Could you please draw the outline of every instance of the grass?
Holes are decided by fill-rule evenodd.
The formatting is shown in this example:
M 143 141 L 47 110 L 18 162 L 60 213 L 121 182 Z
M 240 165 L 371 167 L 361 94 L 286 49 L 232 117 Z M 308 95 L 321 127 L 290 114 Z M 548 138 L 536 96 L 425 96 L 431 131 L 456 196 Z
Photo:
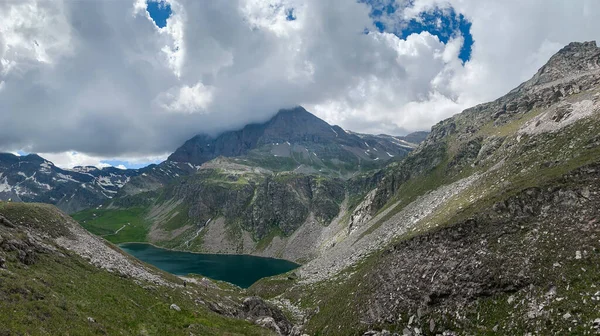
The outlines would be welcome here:
M 446 159 L 430 172 L 428 174 L 411 178 L 400 186 L 396 193 L 397 196 L 387 203 L 387 207 L 382 208 L 379 213 L 385 211 L 390 205 L 395 207 L 389 211 L 370 227 L 359 236 L 358 240 L 371 233 L 413 201 L 427 192 L 435 189 L 448 182 L 449 180 L 446 174 L 446 167 L 448 160 Z
M 267 236 L 264 237 L 257 242 L 256 249 L 258 251 L 263 251 L 270 245 L 272 241 L 276 236 L 283 237 L 284 237 L 284 233 L 277 227 L 273 227 L 270 231 Z
M 52 205 L 35 203 L 5 202 L 0 202 L 0 214 L 9 213 L 15 218 L 25 225 L 31 228 L 48 234 L 52 237 L 70 236 L 69 230 L 65 227 L 59 224 L 67 219 L 68 216 L 60 212 Z
M 41 250 L 35 248 L 27 253 L 35 253 L 36 257 L 26 265 L 19 261 L 20 251 L 0 245 L 0 255 L 5 261 L 5 267 L 0 269 L 0 335 L 152 335 L 273 335 L 270 331 L 255 326 L 246 321 L 226 317 L 210 311 L 203 302 L 239 304 L 245 293 L 234 287 L 217 284 L 216 288 L 190 283 L 186 288 L 179 286 L 168 287 L 137 280 L 98 268 L 72 252 L 56 246 L 51 239 L 37 238 L 44 240 L 45 246 L 54 246 L 57 250 Z M 29 244 L 25 230 L 42 237 L 50 233 L 62 232 L 66 227 L 64 223 L 70 219 L 51 206 L 42 204 L 0 203 L 0 214 L 12 221 L 15 227 L 0 225 L 0 231 L 2 238 Z M 151 266 L 146 266 L 172 284 L 180 284 L 181 280 L 169 274 L 162 272 Z M 178 305 L 182 311 L 169 309 L 172 303 Z
M 189 206 L 185 204 L 181 204 L 174 209 L 169 212 L 167 222 L 160 224 L 160 228 L 165 230 L 170 231 L 180 228 L 190 223 L 190 219 L 188 215 L 189 210 Z
M 259 175 L 254 173 L 234 174 L 228 174 L 224 171 L 220 169 L 215 169 L 213 170 L 209 170 L 201 175 L 203 176 L 202 183 L 209 183 L 226 187 L 227 188 L 231 188 L 242 187 L 249 184 L 256 179 L 260 179 Z
M 108 334 L 167 335 L 187 335 L 191 332 L 202 335 L 258 335 L 267 334 L 265 330 L 260 329 L 244 321 L 225 318 L 196 305 L 183 291 L 163 287 L 151 289 L 146 289 L 130 280 L 96 268 L 83 261 L 71 256 L 66 258 L 53 255 L 45 255 L 35 264 L 27 267 L 13 263 L 8 264 L 9 271 L 0 271 L 0 333 L 17 334 L 45 334 L 78 335 Z M 182 308 L 180 313 L 168 308 L 173 302 Z M 94 318 L 95 322 L 88 322 L 88 317 Z
M 81 211 L 71 216 L 76 220 L 86 229 L 92 233 L 103 237 L 109 241 L 116 244 L 127 242 L 143 242 L 147 241 L 146 236 L 149 230 L 150 223 L 145 218 L 146 208 L 135 207 L 137 208 L 117 209 L 92 209 Z
M 476 134 L 477 135 L 503 137 L 516 134 L 517 131 L 527 122 L 531 120 L 535 117 L 541 114 L 545 110 L 539 109 L 534 109 L 520 116 L 519 118 L 511 120 L 509 122 L 496 126 L 493 121 L 491 121 L 481 127 Z

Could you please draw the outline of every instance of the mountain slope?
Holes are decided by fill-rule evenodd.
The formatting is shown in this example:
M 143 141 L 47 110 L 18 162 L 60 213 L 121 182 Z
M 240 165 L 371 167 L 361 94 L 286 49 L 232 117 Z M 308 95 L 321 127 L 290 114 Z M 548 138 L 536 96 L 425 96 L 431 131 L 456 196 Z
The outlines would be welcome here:
M 73 215 L 81 224 L 92 232 L 104 236 L 115 243 L 132 240 L 147 241 L 169 248 L 214 253 L 247 253 L 298 260 L 305 260 L 315 254 L 317 246 L 311 246 L 317 242 L 301 235 L 309 226 L 312 231 L 325 229 L 337 217 L 345 205 L 345 180 L 287 172 L 276 173 L 266 170 L 214 160 L 202 166 L 196 174 L 181 178 L 179 182 L 153 192 L 115 199 L 103 209 L 91 209 Z M 120 228 L 119 234 L 112 234 Z
M 446 334 L 583 334 L 600 329 L 597 282 L 600 276 L 598 211 L 600 148 L 600 51 L 593 42 L 570 44 L 557 53 L 533 78 L 497 100 L 471 108 L 434 126 L 428 138 L 404 160 L 390 165 L 378 175 L 365 176 L 364 187 L 372 189 L 354 211 L 362 210 L 355 228 L 301 268 L 299 280 L 269 279 L 252 286 L 256 293 L 293 302 L 308 315 L 307 331 L 326 335 L 345 335 L 372 331 L 367 335 L 378 335 L 383 328 L 409 335 Z
M 322 250 L 321 242 L 346 230 L 345 223 L 341 219 L 367 189 L 353 185 L 362 171 L 381 166 L 388 162 L 399 159 L 418 146 L 405 138 L 386 135 L 372 135 L 347 132 L 336 126 L 332 126 L 299 107 L 291 110 L 282 110 L 266 123 L 250 125 L 238 131 L 227 132 L 215 138 L 199 135 L 188 141 L 160 165 L 147 168 L 128 182 L 102 209 L 90 209 L 73 215 L 87 229 L 116 243 L 131 241 L 147 241 L 164 247 L 210 253 L 246 253 L 304 261 L 314 258 Z M 414 141 L 420 141 L 426 131 L 407 136 Z M 161 171 L 166 172 L 160 181 L 156 178 Z
M 181 279 L 144 264 L 126 255 L 117 248 L 88 233 L 70 218 L 50 205 L 0 202 L 0 331 L 4 334 L 72 334 L 82 335 L 105 334 L 220 335 L 275 335 L 273 331 L 253 325 L 249 321 L 260 323 L 268 316 L 272 316 L 279 329 L 288 332 L 292 325 L 275 313 L 276 309 L 255 298 L 245 300 L 239 288 L 203 279 L 188 279 L 188 285 L 184 287 Z

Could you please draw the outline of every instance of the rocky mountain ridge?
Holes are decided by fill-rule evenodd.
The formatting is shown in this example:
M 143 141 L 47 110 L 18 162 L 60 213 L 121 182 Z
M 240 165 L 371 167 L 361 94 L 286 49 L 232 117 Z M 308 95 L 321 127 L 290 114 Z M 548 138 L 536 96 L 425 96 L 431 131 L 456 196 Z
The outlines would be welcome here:
M 0 199 L 18 201 L 30 202 L 34 201 L 55 204 L 69 213 L 100 204 L 109 198 L 114 197 L 123 186 L 133 177 L 140 173 L 136 170 L 123 170 L 112 167 L 101 169 L 94 167 L 76 167 L 70 171 L 56 167 L 53 163 L 34 154 L 21 156 L 5 153 L 0 155 Z
M 75 212 L 99 206 L 108 200 L 126 194 L 133 194 L 162 187 L 180 176 L 196 171 L 196 168 L 189 165 L 165 161 L 159 165 L 154 164 L 140 169 L 122 169 L 111 167 L 78 166 L 71 169 L 62 169 L 56 166 L 51 162 L 35 154 L 21 156 L 8 153 L 0 153 L 0 200 L 7 200 L 29 202 L 40 202 L 52 204 L 69 213 Z
M 283 109 L 265 123 L 248 125 L 240 130 L 225 132 L 216 137 L 201 134 L 192 138 L 170 155 L 168 160 L 175 162 L 182 162 L 199 165 L 218 157 L 243 157 L 245 163 L 275 170 L 301 170 L 317 173 L 327 171 L 342 176 L 355 172 L 380 167 L 393 158 L 401 158 L 416 147 L 417 143 L 412 143 L 401 137 L 382 135 L 365 135 L 345 131 L 341 127 L 329 124 L 300 107 L 290 109 Z M 410 138 L 419 141 L 422 137 L 417 133 Z

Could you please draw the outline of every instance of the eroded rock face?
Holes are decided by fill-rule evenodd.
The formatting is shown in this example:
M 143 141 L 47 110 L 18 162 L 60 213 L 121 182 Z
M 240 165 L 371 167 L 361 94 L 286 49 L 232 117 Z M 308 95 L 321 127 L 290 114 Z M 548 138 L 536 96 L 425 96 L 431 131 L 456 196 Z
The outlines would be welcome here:
M 350 235 L 355 231 L 361 226 L 368 222 L 372 217 L 372 213 L 371 209 L 373 204 L 373 200 L 377 192 L 377 189 L 370 191 L 364 199 L 354 210 L 350 218 L 350 221 L 348 227 L 348 234 Z
M 310 213 L 314 214 L 316 220 L 320 223 L 326 224 L 336 217 L 340 210 L 340 205 L 345 197 L 345 193 L 343 181 L 338 179 L 321 179 L 315 176 L 310 176 L 295 174 L 280 176 L 263 175 L 252 181 L 237 182 L 239 177 L 231 176 L 232 182 L 224 183 L 214 177 L 211 172 L 204 172 L 189 179 L 186 183 L 177 186 L 171 191 L 172 199 L 182 199 L 189 207 L 188 216 L 192 222 L 203 223 L 222 214 L 228 223 L 238 223 L 258 240 L 266 236 L 274 229 L 278 229 L 285 235 L 290 235 L 306 221 Z M 218 179 L 228 179 L 224 176 Z
M 598 48 L 595 41 L 589 41 L 587 42 L 573 42 L 564 47 L 554 55 L 550 59 L 528 83 L 531 85 L 540 85 L 549 83 L 558 80 L 562 80 L 567 77 L 576 75 L 582 72 L 587 72 L 600 69 L 600 48 Z

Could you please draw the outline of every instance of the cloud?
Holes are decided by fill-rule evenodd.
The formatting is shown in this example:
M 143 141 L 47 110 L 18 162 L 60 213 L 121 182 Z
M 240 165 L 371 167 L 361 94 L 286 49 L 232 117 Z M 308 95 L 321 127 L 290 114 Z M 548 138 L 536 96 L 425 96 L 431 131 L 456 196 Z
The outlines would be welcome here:
M 75 152 L 64 152 L 62 153 L 40 153 L 39 155 L 48 160 L 52 162 L 57 166 L 63 168 L 72 168 L 76 166 L 96 166 L 100 168 L 107 167 L 111 165 L 102 162 L 102 158 L 95 157 Z
M 147 11 L 145 1 L 26 1 L 0 2 L 0 104 L 0 150 L 50 153 L 66 167 L 77 161 L 100 164 L 108 159 L 138 160 L 164 156 L 195 134 L 205 132 L 213 134 L 268 119 L 280 108 L 302 104 L 327 121 L 355 131 L 398 134 L 429 128 L 432 124 L 474 104 L 498 97 L 528 78 L 559 48 L 571 41 L 598 39 L 600 30 L 600 2 L 588 0 L 567 3 L 558 0 L 504 1 L 455 0 L 374 0 L 365 2 L 324 0 L 228 0 L 214 1 L 166 0 L 171 10 L 164 27 L 157 26 Z M 445 21 L 439 15 L 452 12 L 468 20 L 473 41 L 469 60 L 463 63 L 461 57 L 465 36 L 455 26 L 441 40 L 439 31 L 424 31 L 406 36 L 397 33 L 413 20 L 425 17 L 443 27 Z
M 159 101 L 163 101 L 160 106 L 167 110 L 175 112 L 192 113 L 204 112 L 212 100 L 212 88 L 204 86 L 202 83 L 198 82 L 195 86 L 189 86 L 185 85 L 179 88 L 175 88 L 172 92 L 167 92 L 159 97 Z
M 64 169 L 70 169 L 76 166 L 95 166 L 100 168 L 112 166 L 120 169 L 133 168 L 140 168 L 152 163 L 158 163 L 163 161 L 167 158 L 168 153 L 153 156 L 132 158 L 121 158 L 117 157 L 109 160 L 103 157 L 89 155 L 72 151 L 66 151 L 68 152 L 52 153 L 39 153 L 40 156 L 52 162 L 57 166 Z M 19 156 L 27 154 L 14 152 L 12 153 Z

